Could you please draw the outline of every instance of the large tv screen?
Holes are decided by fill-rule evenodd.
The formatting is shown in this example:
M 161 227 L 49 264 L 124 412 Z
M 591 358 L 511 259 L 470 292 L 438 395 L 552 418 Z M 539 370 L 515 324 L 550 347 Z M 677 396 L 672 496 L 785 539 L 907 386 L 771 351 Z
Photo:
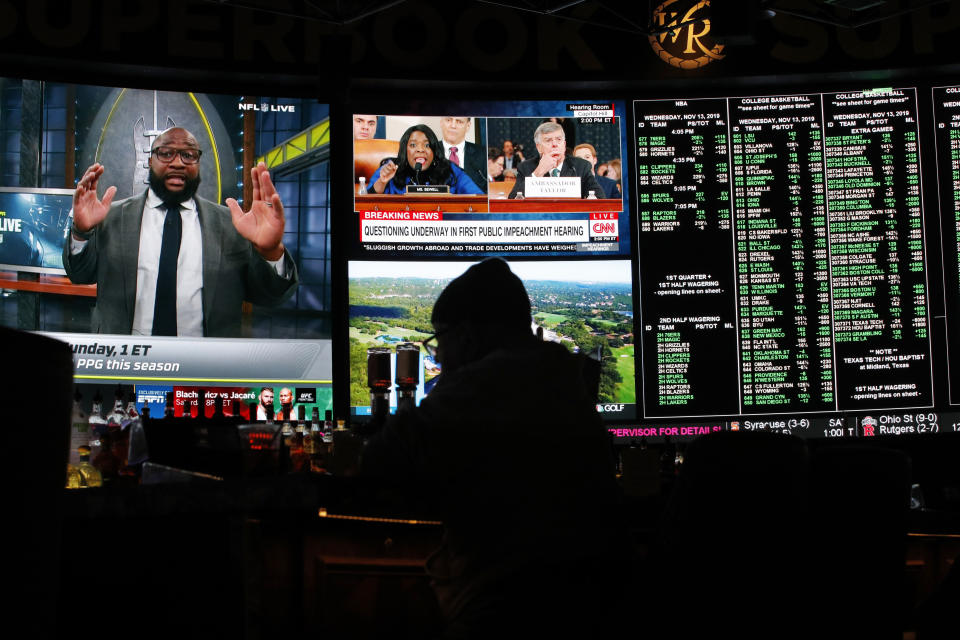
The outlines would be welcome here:
M 358 105 L 352 116 L 354 155 L 353 187 L 356 230 L 349 247 L 350 403 L 353 416 L 370 415 L 370 399 L 366 375 L 367 349 L 411 342 L 418 345 L 431 334 L 430 315 L 433 303 L 446 284 L 480 259 L 493 255 L 506 259 L 528 289 L 534 318 L 533 332 L 600 360 L 599 407 L 609 419 L 628 419 L 635 415 L 632 270 L 628 188 L 624 181 L 624 104 L 611 101 L 546 100 L 395 107 L 372 114 Z M 428 393 L 440 369 L 421 346 L 421 380 L 417 399 Z
M 717 428 L 783 431 L 818 437 L 879 436 L 957 430 L 956 414 L 934 411 L 946 403 L 946 384 L 935 375 L 948 365 L 934 336 L 940 286 L 936 256 L 934 166 L 939 167 L 946 310 L 951 348 L 955 349 L 957 296 L 956 153 L 956 104 L 947 88 L 933 89 L 934 123 L 929 122 L 925 95 L 910 86 L 721 96 L 675 96 L 634 101 L 638 241 L 639 322 L 638 377 L 646 426 L 620 431 L 619 436 L 692 435 Z
M 932 94 L 936 151 L 937 181 L 939 200 L 940 226 L 942 234 L 942 248 L 943 284 L 947 330 L 947 364 L 949 376 L 949 401 L 951 405 L 960 405 L 960 329 L 960 86 L 941 86 L 932 88 Z
M 38 189 L 7 187 L 0 187 L 0 269 L 30 273 L 64 274 L 62 255 L 62 247 L 68 232 L 73 191 L 62 189 Z
M 329 107 L 313 99 L 242 94 L 231 95 L 83 85 L 22 79 L 1 79 L 0 128 L 4 152 L 0 161 L 0 207 L 3 211 L 0 276 L 5 294 L 0 302 L 5 326 L 46 333 L 72 344 L 78 384 L 140 386 L 152 400 L 176 389 L 179 397 L 190 397 L 197 388 L 225 390 L 221 397 L 253 402 L 264 390 L 297 389 L 322 412 L 331 407 L 331 296 L 329 222 Z M 178 243 L 164 247 L 166 207 L 183 186 L 196 192 L 182 199 Z M 78 183 L 105 213 L 91 228 L 81 230 L 76 210 L 73 192 Z M 158 336 L 160 323 L 153 311 L 163 309 L 175 318 L 172 330 Z M 272 239 L 240 226 L 272 223 Z M 173 299 L 156 296 L 165 283 L 173 283 Z M 34 239 L 14 246 L 14 234 Z M 260 166 L 270 182 L 254 180 Z M 268 220 L 257 212 L 267 209 L 278 213 Z M 226 205 L 235 202 L 238 224 Z

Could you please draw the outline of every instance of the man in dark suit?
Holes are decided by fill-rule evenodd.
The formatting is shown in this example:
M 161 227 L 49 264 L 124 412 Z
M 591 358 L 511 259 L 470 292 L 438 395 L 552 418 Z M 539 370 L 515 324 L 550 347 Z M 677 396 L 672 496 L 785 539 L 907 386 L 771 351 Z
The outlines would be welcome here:
M 485 193 L 487 192 L 487 154 L 484 146 L 466 141 L 466 135 L 472 121 L 470 117 L 445 116 L 441 120 L 441 130 L 445 157 L 453 163 L 458 165 L 477 186 Z
M 75 284 L 98 284 L 92 331 L 99 333 L 239 337 L 243 300 L 274 307 L 290 297 L 298 286 L 297 268 L 282 243 L 285 220 L 282 202 L 263 163 L 252 169 L 253 203 L 246 213 L 232 197 L 225 207 L 195 196 L 199 183 L 200 148 L 194 136 L 183 128 L 172 128 L 160 134 L 151 147 L 149 189 L 139 195 L 113 203 L 116 187 L 107 188 L 101 201 L 97 195 L 97 185 L 105 167 L 97 163 L 88 168 L 79 182 L 73 198 L 73 224 L 63 254 L 66 273 Z
M 590 163 L 580 158 L 566 155 L 566 140 L 562 126 L 554 122 L 545 122 L 538 126 L 534 134 L 534 140 L 540 157 L 525 160 L 520 164 L 517 179 L 509 198 L 516 198 L 518 193 L 524 193 L 525 177 L 580 177 L 581 198 L 587 198 L 591 191 L 596 198 L 604 198 L 605 192 L 596 180 Z

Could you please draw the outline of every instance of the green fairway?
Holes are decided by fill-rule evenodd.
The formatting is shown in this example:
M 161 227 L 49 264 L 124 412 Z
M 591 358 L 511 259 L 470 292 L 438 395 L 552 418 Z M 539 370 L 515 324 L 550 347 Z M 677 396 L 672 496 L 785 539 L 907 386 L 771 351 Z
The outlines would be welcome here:
M 416 341 L 421 341 L 427 338 L 430 334 L 418 332 L 414 330 L 400 327 L 386 327 L 377 335 L 386 334 L 401 338 L 411 337 Z M 349 337 L 354 338 L 365 344 L 376 342 L 376 336 L 366 333 L 361 333 L 356 327 L 349 327 Z
M 542 312 L 535 315 L 535 320 L 547 328 L 552 329 L 562 322 L 569 320 L 567 316 L 561 314 Z
M 589 323 L 593 324 L 606 330 L 610 330 L 614 329 L 617 325 L 617 323 L 612 321 L 598 318 L 589 318 Z
M 616 402 L 632 403 L 636 403 L 634 344 L 628 344 L 623 347 L 611 349 L 613 356 L 616 360 L 616 367 L 622 378 L 622 382 L 617 386 L 616 397 Z

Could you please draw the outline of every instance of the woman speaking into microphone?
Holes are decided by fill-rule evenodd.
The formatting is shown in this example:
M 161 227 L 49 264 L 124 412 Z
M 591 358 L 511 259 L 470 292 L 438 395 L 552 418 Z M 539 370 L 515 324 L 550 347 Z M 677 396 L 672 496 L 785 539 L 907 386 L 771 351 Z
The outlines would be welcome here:
M 483 195 L 483 191 L 465 174 L 461 168 L 453 164 L 444 157 L 443 148 L 431 128 L 423 124 L 419 124 L 409 127 L 400 139 L 397 157 L 386 160 L 370 178 L 370 184 L 374 192 L 381 194 L 405 195 L 407 185 L 449 185 L 451 194 L 470 195 Z

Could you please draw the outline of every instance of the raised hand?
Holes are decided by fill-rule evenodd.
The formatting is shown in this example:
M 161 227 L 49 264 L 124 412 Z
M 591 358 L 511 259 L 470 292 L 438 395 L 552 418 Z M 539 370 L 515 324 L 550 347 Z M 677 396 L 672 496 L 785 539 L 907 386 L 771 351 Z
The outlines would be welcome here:
M 562 157 L 547 153 L 541 155 L 537 168 L 532 172 L 535 177 L 542 177 L 546 175 L 555 168 L 557 167 Z
M 115 186 L 110 186 L 105 192 L 101 201 L 98 197 L 97 192 L 98 181 L 104 170 L 103 164 L 95 163 L 86 170 L 78 183 L 73 196 L 73 224 L 76 230 L 82 233 L 88 231 L 102 222 L 105 218 L 117 190 Z
M 255 249 L 267 260 L 279 260 L 284 254 L 282 239 L 285 226 L 284 210 L 280 197 L 273 184 L 265 164 L 261 162 L 250 171 L 253 189 L 252 203 L 249 210 L 244 212 L 237 201 L 231 197 L 225 201 L 230 210 L 233 223 L 239 234 L 252 243 Z
M 394 177 L 398 169 L 398 165 L 392 161 L 394 160 L 390 160 L 381 166 L 379 178 L 373 185 L 374 191 L 378 193 L 382 193 L 386 190 L 387 185 Z

